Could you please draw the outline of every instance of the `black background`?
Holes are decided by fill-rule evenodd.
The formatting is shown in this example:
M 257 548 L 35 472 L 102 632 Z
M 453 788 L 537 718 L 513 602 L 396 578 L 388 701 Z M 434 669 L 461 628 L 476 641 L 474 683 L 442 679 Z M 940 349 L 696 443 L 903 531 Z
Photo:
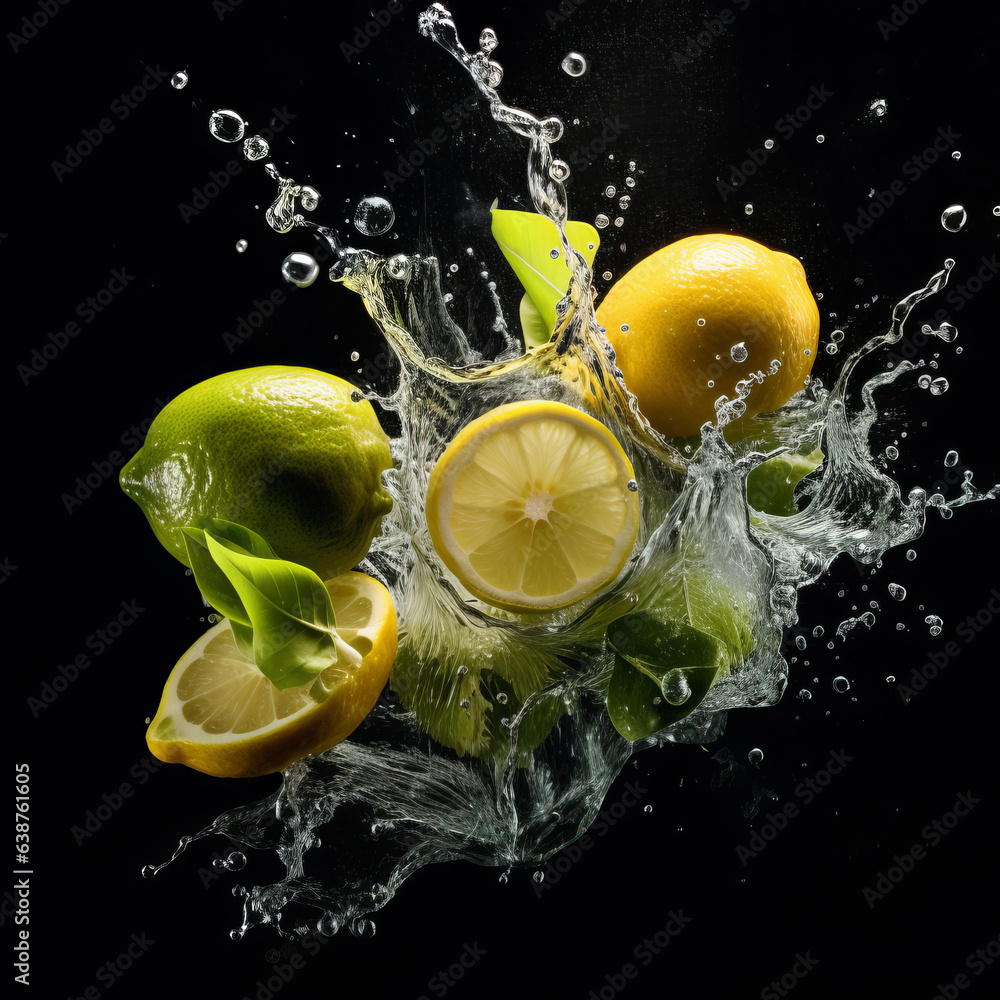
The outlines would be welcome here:
M 408 879 L 365 940 L 343 931 L 319 948 L 285 943 L 267 927 L 230 941 L 242 910 L 230 887 L 279 878 L 275 860 L 255 857 L 243 873 L 213 873 L 212 860 L 231 845 L 204 840 L 152 881 L 139 874 L 224 809 L 266 796 L 279 779 L 227 782 L 149 761 L 143 730 L 171 665 L 200 632 L 204 610 L 182 568 L 164 553 L 116 482 L 117 467 L 136 447 L 129 431 L 194 382 L 237 367 L 277 363 L 318 367 L 365 384 L 384 348 L 358 300 L 326 281 L 302 291 L 283 284 L 278 268 L 289 251 L 316 249 L 302 233 L 275 235 L 262 218 L 274 188 L 261 169 L 207 134 L 209 112 L 236 107 L 256 130 L 281 125 L 271 148 L 278 168 L 325 195 L 316 218 L 376 252 L 434 252 L 447 264 L 473 244 L 511 309 L 513 289 L 484 226 L 490 202 L 525 207 L 523 142 L 494 126 L 480 100 L 412 178 L 386 178 L 474 87 L 456 62 L 415 29 L 420 4 L 408 1 L 362 49 L 354 39 L 383 4 L 90 5 L 10 4 L 2 18 L 6 113 L 0 267 L 5 289 L 6 521 L 3 582 L 13 764 L 31 765 L 31 995 L 136 997 L 441 996 L 439 974 L 477 946 L 481 957 L 447 993 L 451 996 L 657 997 L 672 991 L 716 998 L 765 997 L 774 979 L 801 997 L 891 994 L 928 1000 L 965 973 L 947 995 L 997 995 L 1000 967 L 966 967 L 967 956 L 998 942 L 996 736 L 996 509 L 991 501 L 958 509 L 948 521 L 931 512 L 923 539 L 887 554 L 876 572 L 845 559 L 800 599 L 802 634 L 785 699 L 773 708 L 735 712 L 718 743 L 648 751 L 629 764 L 605 801 L 621 803 L 631 781 L 641 798 L 557 879 L 460 864 L 432 866 Z M 497 31 L 507 102 L 566 120 L 563 154 L 584 157 L 569 186 L 572 218 L 593 219 L 633 158 L 641 172 L 621 231 L 607 237 L 597 268 L 618 275 L 648 252 L 691 231 L 736 231 L 801 257 L 823 312 L 822 343 L 840 326 L 848 348 L 887 328 L 893 304 L 954 257 L 952 285 L 915 315 L 910 333 L 946 314 L 960 328 L 956 344 L 924 347 L 952 388 L 939 398 L 913 388 L 888 391 L 872 449 L 901 448 L 892 470 L 902 485 L 959 495 L 941 460 L 954 447 L 983 489 L 1000 478 L 995 439 L 998 284 L 991 284 L 999 228 L 992 70 L 997 16 L 966 0 L 822 6 L 740 0 L 720 34 L 704 33 L 725 6 L 588 0 L 555 19 L 556 0 L 523 5 L 454 2 L 459 33 L 469 48 L 485 25 Z M 126 288 L 30 377 L 24 368 L 119 271 Z M 389 235 L 365 240 L 346 223 L 360 197 L 388 194 L 398 217 Z M 719 186 L 770 136 L 778 144 L 740 190 L 723 198 Z M 482 325 L 474 269 L 456 278 L 456 319 Z M 231 351 L 223 337 L 273 294 L 280 303 L 262 326 Z M 99 656 L 91 639 L 126 602 L 144 609 Z M 948 663 L 908 705 L 888 676 L 907 681 L 934 656 Z M 927 851 L 881 900 L 864 894 L 917 844 Z M 666 928 L 672 911 L 691 921 L 645 966 L 634 950 Z M 978 801 L 934 847 L 924 828 L 949 814 L 962 792 Z M 49 704 L 34 701 L 80 653 L 91 661 Z M 874 602 L 876 622 L 825 648 L 839 623 Z M 964 203 L 970 219 L 960 233 L 947 233 L 937 220 L 950 203 Z M 825 780 L 831 753 L 851 759 L 810 802 L 799 783 Z M 943 157 L 921 169 L 913 161 L 940 135 L 958 135 Z M 894 203 L 862 230 L 858 216 L 896 182 Z M 584 52 L 591 69 L 577 80 L 558 68 L 569 50 Z M 106 118 L 111 128 L 78 164 L 69 154 Z M 119 977 L 106 972 L 137 938 L 146 948 Z M 844 355 L 820 355 L 815 374 L 830 381 Z M 120 804 L 97 829 L 80 832 L 108 800 Z M 8 962 L 15 935 L 8 897 L 2 913 Z M 779 832 L 767 819 L 788 805 L 798 811 Z M 755 830 L 772 838 L 754 858 L 745 854 Z M 182 91 L 160 78 L 183 68 L 191 80 Z M 210 187 L 232 160 L 241 167 L 220 190 Z M 101 479 L 78 504 L 77 479 Z M 815 96 L 795 127 L 777 125 Z M 890 581 L 907 586 L 905 602 L 888 597 Z M 942 634 L 929 635 L 926 614 L 943 618 Z M 842 673 L 852 686 L 838 695 L 831 681 Z M 978 631 L 955 631 L 978 613 Z

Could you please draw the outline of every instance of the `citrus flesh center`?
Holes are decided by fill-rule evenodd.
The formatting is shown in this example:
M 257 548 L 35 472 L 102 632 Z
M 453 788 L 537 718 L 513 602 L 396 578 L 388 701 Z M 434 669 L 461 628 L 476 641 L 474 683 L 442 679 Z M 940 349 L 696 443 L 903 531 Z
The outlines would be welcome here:
M 158 539 L 180 562 L 188 563 L 181 527 L 202 525 L 210 517 L 240 523 L 261 535 L 280 557 L 307 565 L 325 580 L 353 568 L 364 558 L 392 502 L 380 475 L 392 466 L 389 442 L 370 403 L 347 381 L 312 369 L 283 366 L 266 366 L 226 373 L 197 384 L 169 402 L 155 418 L 142 447 L 120 473 L 122 488 L 143 510 Z
M 169 676 L 157 712 L 147 729 L 147 743 L 152 753 L 161 760 L 184 764 L 202 772 L 221 777 L 247 777 L 280 771 L 305 755 L 320 753 L 349 736 L 371 711 L 385 685 L 395 655 L 397 640 L 396 616 L 391 597 L 383 585 L 365 574 L 350 571 L 325 583 L 333 601 L 339 636 L 360 655 L 360 665 L 344 664 L 343 657 L 307 685 L 280 690 L 238 649 L 227 619 L 211 628 L 183 655 Z M 312 692 L 318 682 L 329 694 L 318 702 Z
M 630 462 L 613 434 L 599 421 L 574 407 L 551 401 L 530 401 L 501 405 L 468 424 L 446 449 L 431 474 L 427 499 L 427 520 L 432 542 L 445 564 L 472 594 L 494 607 L 516 611 L 544 611 L 566 606 L 600 588 L 619 574 L 630 554 L 639 528 L 639 503 Z
M 697 434 L 704 422 L 716 420 L 715 401 L 724 395 L 733 400 L 749 387 L 745 400 L 747 415 L 777 410 L 805 385 L 817 353 L 820 314 L 799 260 L 742 237 L 720 234 L 687 237 L 665 247 L 639 262 L 608 291 L 596 315 L 616 353 L 616 362 L 642 413 L 657 430 L 672 437 Z

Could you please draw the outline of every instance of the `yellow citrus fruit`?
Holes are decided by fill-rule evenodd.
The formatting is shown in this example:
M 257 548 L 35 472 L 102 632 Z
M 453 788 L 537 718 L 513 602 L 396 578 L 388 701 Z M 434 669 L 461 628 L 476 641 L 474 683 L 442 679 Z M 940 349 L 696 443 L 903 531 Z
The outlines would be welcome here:
M 393 502 L 380 477 L 392 464 L 388 439 L 370 403 L 349 382 L 324 372 L 299 367 L 265 366 L 223 374 L 199 383 L 169 402 L 154 419 L 143 445 L 119 474 L 123 490 L 141 506 L 160 542 L 181 562 L 188 564 L 181 526 L 200 526 L 206 518 L 220 518 L 241 524 L 260 534 L 281 558 L 306 565 L 325 580 L 353 568 L 363 559 Z
M 735 400 L 739 383 L 747 381 L 752 389 L 746 399 L 747 415 L 776 410 L 802 388 L 814 362 L 818 344 L 819 312 L 799 260 L 742 237 L 720 234 L 691 236 L 668 245 L 637 264 L 612 286 L 597 310 L 597 317 L 615 351 L 618 365 L 642 412 L 654 428 L 669 436 L 696 435 L 704 423 L 716 419 L 714 402 L 722 395 Z
M 426 505 L 427 523 L 436 552 L 469 592 L 494 607 L 512 611 L 537 612 L 564 607 L 599 589 L 618 575 L 629 557 L 639 528 L 639 504 L 631 464 L 614 435 L 601 422 L 573 407 L 553 401 L 537 400 L 504 404 L 465 425 L 441 456 L 430 476 Z
M 344 663 L 345 655 L 307 685 L 280 690 L 237 648 L 228 619 L 214 626 L 187 651 L 170 673 L 157 711 L 147 730 L 147 743 L 154 756 L 168 763 L 181 763 L 212 776 L 249 777 L 280 771 L 307 754 L 318 754 L 347 738 L 372 710 L 388 678 L 397 647 L 397 616 L 389 593 L 376 579 L 358 572 L 350 572 L 325 582 L 333 600 L 338 634 L 360 657 L 359 665 Z

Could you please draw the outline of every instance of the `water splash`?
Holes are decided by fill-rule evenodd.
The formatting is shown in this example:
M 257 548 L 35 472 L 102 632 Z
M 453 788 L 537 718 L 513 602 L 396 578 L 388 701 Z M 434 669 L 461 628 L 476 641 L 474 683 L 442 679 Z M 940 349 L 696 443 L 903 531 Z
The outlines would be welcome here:
M 238 846 L 221 867 L 232 872 L 249 851 L 274 851 L 286 867 L 286 877 L 273 885 L 235 888 L 244 910 L 235 938 L 261 923 L 290 936 L 308 931 L 374 933 L 369 917 L 387 904 L 408 876 L 428 863 L 459 859 L 502 868 L 537 866 L 586 830 L 625 763 L 643 748 L 718 739 L 731 709 L 775 704 L 785 691 L 789 669 L 780 649 L 787 629 L 797 623 L 797 591 L 821 579 L 835 558 L 846 553 L 862 565 L 874 565 L 887 550 L 920 537 L 929 505 L 943 512 L 998 494 L 999 486 L 981 494 L 965 469 L 961 495 L 951 500 L 912 487 L 906 495 L 871 452 L 868 436 L 880 417 L 875 398 L 887 386 L 916 381 L 922 362 L 893 359 L 914 306 L 945 288 L 952 261 L 895 306 L 887 329 L 845 356 L 840 373 L 828 389 L 817 378 L 778 413 L 755 417 L 749 435 L 727 442 L 723 427 L 742 412 L 743 399 L 720 400 L 717 426 L 707 426 L 697 451 L 681 451 L 647 424 L 617 371 L 612 351 L 593 315 L 591 270 L 566 236 L 568 167 L 552 153 L 563 131 L 561 120 L 506 106 L 496 92 L 504 71 L 492 56 L 500 41 L 486 29 L 475 53 L 463 47 L 448 9 L 436 3 L 419 17 L 420 31 L 456 57 L 487 101 L 494 121 L 527 140 L 528 187 L 533 208 L 553 221 L 571 277 L 551 342 L 525 353 L 506 329 L 498 298 L 491 328 L 504 336 L 496 357 L 481 357 L 476 333 L 455 323 L 442 292 L 439 260 L 405 253 L 387 257 L 346 245 L 335 231 L 303 218 L 319 196 L 267 165 L 278 191 L 266 219 L 279 234 L 306 228 L 332 251 L 331 279 L 360 295 L 399 362 L 399 379 L 390 394 L 370 396 L 397 417 L 400 429 L 392 443 L 395 469 L 386 478 L 395 503 L 363 568 L 384 580 L 392 592 L 402 631 L 392 688 L 350 740 L 285 770 L 279 790 L 260 802 L 232 810 L 178 845 L 171 862 L 197 839 L 221 834 Z M 586 603 L 523 621 L 473 602 L 441 564 L 428 537 L 422 510 L 429 470 L 461 426 L 502 401 L 558 399 L 594 413 L 615 432 L 632 461 L 643 506 L 639 542 L 622 578 Z M 697 566 L 701 580 L 724 582 L 725 599 L 736 603 L 751 635 L 749 656 L 721 677 L 690 716 L 647 739 L 629 743 L 611 725 L 605 707 L 612 657 L 603 639 L 606 626 L 624 613 L 652 606 L 665 589 L 683 584 L 675 568 Z M 763 442 L 803 455 L 822 447 L 825 463 L 805 488 L 799 513 L 779 518 L 747 507 L 746 474 L 767 458 Z M 691 695 L 684 675 L 673 670 L 663 679 L 663 698 L 680 705 Z M 438 707 L 437 717 L 418 721 L 402 705 L 418 694 Z M 860 624 L 871 629 L 876 617 L 868 611 L 836 628 L 842 640 Z M 859 384 L 861 366 L 870 359 L 889 363 Z M 432 741 L 436 727 L 449 735 L 451 750 Z M 539 741 L 537 718 L 552 720 L 551 732 Z M 848 679 L 836 677 L 833 688 L 846 692 Z

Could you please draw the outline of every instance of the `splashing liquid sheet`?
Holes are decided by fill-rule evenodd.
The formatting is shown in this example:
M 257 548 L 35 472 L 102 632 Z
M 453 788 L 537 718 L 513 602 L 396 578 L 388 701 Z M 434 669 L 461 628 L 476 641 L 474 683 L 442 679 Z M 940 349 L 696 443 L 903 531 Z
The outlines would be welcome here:
M 942 512 L 996 494 L 977 492 L 967 471 L 960 496 L 950 501 L 914 488 L 906 497 L 869 452 L 868 435 L 877 418 L 875 391 L 898 380 L 916 380 L 923 361 L 894 361 L 855 390 L 858 364 L 899 342 L 914 305 L 944 288 L 952 261 L 894 308 L 889 329 L 847 357 L 829 390 L 816 380 L 776 414 L 755 418 L 759 433 L 729 445 L 720 429 L 743 412 L 742 398 L 718 403 L 718 426 L 707 426 L 694 456 L 685 455 L 649 427 L 624 389 L 592 307 L 590 269 L 566 237 L 568 167 L 552 154 L 563 124 L 503 105 L 496 91 L 503 71 L 490 57 L 498 41 L 487 29 L 476 52 L 465 50 L 448 11 L 437 3 L 420 16 L 420 30 L 450 52 L 471 75 L 497 122 L 528 140 L 528 181 L 534 209 L 554 221 L 572 276 L 552 341 L 527 353 L 507 334 L 498 303 L 495 328 L 507 339 L 496 360 L 486 362 L 448 312 L 436 258 L 400 254 L 387 259 L 342 245 L 335 233 L 296 214 L 296 199 L 308 192 L 267 165 L 279 193 L 266 218 L 278 233 L 306 226 L 329 243 L 336 260 L 329 276 L 360 295 L 401 363 L 398 387 L 377 403 L 396 414 L 401 430 L 393 442 L 395 468 L 387 480 L 395 503 L 363 568 L 387 582 L 402 626 L 393 684 L 402 699 L 436 705 L 436 714 L 419 725 L 394 694 L 386 695 L 352 739 L 286 770 L 280 790 L 261 802 L 228 812 L 178 847 L 211 834 L 224 835 L 246 850 L 274 849 L 288 870 L 282 882 L 245 889 L 241 935 L 253 924 L 271 924 L 284 934 L 374 930 L 370 919 L 423 864 L 458 859 L 500 867 L 537 865 L 575 839 L 593 821 L 612 782 L 635 752 L 673 742 L 709 742 L 722 734 L 728 709 L 776 704 L 785 690 L 788 666 L 779 652 L 784 631 L 796 622 L 796 592 L 819 579 L 840 553 L 873 565 L 885 551 L 921 536 L 928 505 Z M 632 559 L 615 585 L 581 605 L 527 619 L 496 614 L 461 592 L 432 549 L 422 510 L 430 468 L 467 421 L 505 401 L 540 398 L 560 400 L 591 411 L 615 432 L 635 467 L 644 520 Z M 633 744 L 618 734 L 604 709 L 613 658 L 603 638 L 608 624 L 628 612 L 645 609 L 692 572 L 738 611 L 750 634 L 749 655 L 719 679 L 693 713 L 662 732 Z M 755 449 L 763 438 L 804 454 L 822 445 L 825 459 L 794 516 L 776 517 L 750 509 L 746 496 L 746 474 L 766 456 Z M 458 754 L 431 740 L 437 726 L 457 735 Z M 534 728 L 539 717 L 558 721 L 539 746 Z M 934 332 L 944 342 L 954 338 L 954 329 L 946 324 Z

